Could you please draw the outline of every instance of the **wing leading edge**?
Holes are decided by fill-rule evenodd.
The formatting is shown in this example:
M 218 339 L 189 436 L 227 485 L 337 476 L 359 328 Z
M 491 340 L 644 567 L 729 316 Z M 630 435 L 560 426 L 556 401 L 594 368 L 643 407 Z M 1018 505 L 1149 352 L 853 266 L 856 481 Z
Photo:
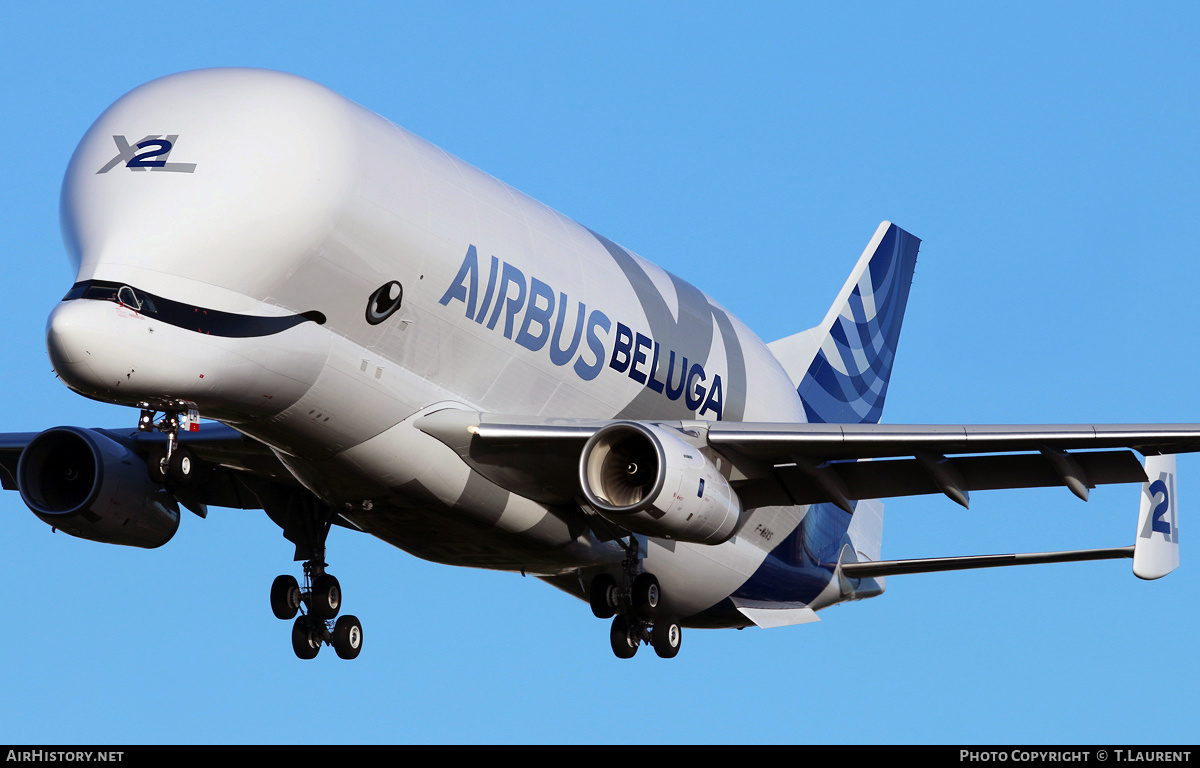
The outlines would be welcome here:
M 730 464 L 730 480 L 747 508 L 831 502 L 848 509 L 852 500 L 942 493 L 966 507 L 971 490 L 1064 486 L 1086 500 L 1087 490 L 1100 484 L 1146 482 L 1146 472 L 1132 451 L 1148 456 L 1200 451 L 1200 424 L 1132 425 L 954 425 L 793 424 L 716 422 L 655 422 L 701 443 Z M 506 489 L 548 502 L 564 502 L 580 496 L 579 452 L 592 435 L 612 422 L 596 420 L 549 420 L 494 416 L 449 408 L 424 417 L 416 426 L 453 448 L 474 469 Z

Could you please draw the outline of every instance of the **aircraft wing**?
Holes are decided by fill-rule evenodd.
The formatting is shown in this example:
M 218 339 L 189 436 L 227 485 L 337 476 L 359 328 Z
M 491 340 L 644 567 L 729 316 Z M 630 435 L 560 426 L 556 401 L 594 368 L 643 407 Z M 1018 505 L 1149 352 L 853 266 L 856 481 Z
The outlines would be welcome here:
M 1147 476 L 1133 451 L 1148 455 L 1200 451 L 1200 424 L 1134 425 L 906 425 L 701 422 L 653 422 L 677 431 L 682 439 L 730 463 L 730 480 L 746 508 L 830 502 L 849 509 L 851 500 L 942 493 L 966 507 L 970 491 L 1064 485 L 1085 500 L 1088 489 L 1100 484 L 1144 482 Z M 546 502 L 563 502 L 581 497 L 580 454 L 588 439 L 615 421 L 514 419 L 449 408 L 423 417 L 416 426 L 454 449 L 472 467 L 504 488 Z
M 1200 451 L 1200 424 L 1132 425 L 928 425 L 817 424 L 679 421 L 642 423 L 665 427 L 688 443 L 728 462 L 729 479 L 745 508 L 830 502 L 847 509 L 853 500 L 942 493 L 966 507 L 970 491 L 1065 485 L 1083 499 L 1096 484 L 1146 482 L 1146 473 L 1133 451 L 1149 456 Z M 503 488 L 545 503 L 568 503 L 581 499 L 580 456 L 587 441 L 610 425 L 630 422 L 497 416 L 447 408 L 420 418 L 416 426 L 455 450 L 468 465 Z M 205 465 L 205 473 L 195 485 L 175 491 L 181 503 L 203 516 L 207 505 L 247 509 L 262 508 L 252 488 L 256 483 L 295 484 L 294 478 L 267 447 L 222 424 L 205 423 L 197 433 L 181 432 L 181 439 Z M 0 434 L 0 486 L 13 491 L 21 450 L 39 433 Z M 167 439 L 160 433 L 96 429 L 99 433 L 143 456 Z
M 173 493 L 181 504 L 202 517 L 207 515 L 207 505 L 245 509 L 258 509 L 262 506 L 251 489 L 251 485 L 265 481 L 294 486 L 296 481 L 269 448 L 229 427 L 215 422 L 200 424 L 198 432 L 180 432 L 180 442 L 192 450 L 204 468 L 194 484 L 173 489 Z M 0 434 L 0 485 L 6 490 L 17 490 L 16 478 L 21 453 L 30 442 L 42 432 Z M 167 436 L 160 432 L 143 432 L 135 429 L 95 429 L 89 430 L 117 443 L 143 458 L 154 448 L 166 445 Z

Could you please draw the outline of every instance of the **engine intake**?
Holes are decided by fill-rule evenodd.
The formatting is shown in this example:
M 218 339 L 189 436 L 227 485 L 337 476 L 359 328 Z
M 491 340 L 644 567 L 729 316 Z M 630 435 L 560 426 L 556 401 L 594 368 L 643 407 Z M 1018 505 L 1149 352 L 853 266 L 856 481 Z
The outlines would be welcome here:
M 719 470 L 695 447 L 663 428 L 636 422 L 618 422 L 602 428 L 588 440 L 581 455 L 580 478 L 585 498 L 603 517 L 631 531 L 656 537 L 707 544 L 719 544 L 729 539 L 740 525 L 742 509 L 740 499 Z
M 171 539 L 178 528 L 180 515 L 177 503 L 168 491 L 150 480 L 143 460 L 128 448 L 96 431 L 75 427 L 58 427 L 47 430 L 36 437 L 22 451 L 17 470 L 18 489 L 24 502 L 39 519 L 57 529 L 74 536 L 99 542 L 151 548 L 161 546 Z

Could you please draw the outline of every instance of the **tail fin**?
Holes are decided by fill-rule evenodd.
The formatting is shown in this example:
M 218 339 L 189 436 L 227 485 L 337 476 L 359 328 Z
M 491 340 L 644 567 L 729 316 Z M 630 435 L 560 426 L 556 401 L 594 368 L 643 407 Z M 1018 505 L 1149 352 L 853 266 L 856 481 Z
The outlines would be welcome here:
M 1137 535 L 1135 542 L 1133 569 L 1136 576 L 1145 579 L 1156 579 L 1166 575 L 1179 565 L 1179 535 L 1175 489 L 1175 455 L 1152 455 L 1146 457 L 1145 468 L 1148 479 L 1142 488 Z
M 920 240 L 889 222 L 881 223 L 821 325 L 767 345 L 795 383 L 810 423 L 879 423 L 915 266 Z

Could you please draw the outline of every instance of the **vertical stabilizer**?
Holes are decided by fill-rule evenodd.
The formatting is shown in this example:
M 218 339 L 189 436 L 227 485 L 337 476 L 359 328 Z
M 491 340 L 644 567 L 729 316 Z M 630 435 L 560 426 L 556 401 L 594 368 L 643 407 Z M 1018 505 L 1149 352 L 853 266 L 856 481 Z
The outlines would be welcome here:
M 797 387 L 810 423 L 879 423 L 921 240 L 887 221 L 880 225 L 821 324 L 768 345 Z

